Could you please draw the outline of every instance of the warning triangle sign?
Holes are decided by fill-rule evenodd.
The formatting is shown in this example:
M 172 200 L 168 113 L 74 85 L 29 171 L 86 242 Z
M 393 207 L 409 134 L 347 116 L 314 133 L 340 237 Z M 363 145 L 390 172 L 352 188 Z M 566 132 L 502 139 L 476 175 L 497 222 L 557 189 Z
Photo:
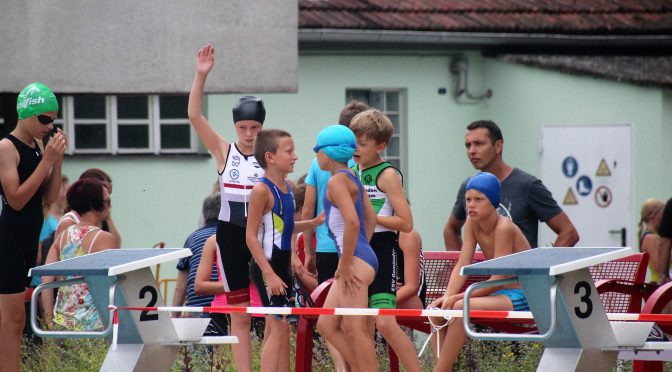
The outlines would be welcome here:
M 596 172 L 596 176 L 611 176 L 611 171 L 610 171 L 604 158 L 599 162 L 598 168 Z
M 567 191 L 565 196 L 563 200 L 563 204 L 566 205 L 577 205 L 578 203 L 574 193 L 571 187 L 567 189 Z

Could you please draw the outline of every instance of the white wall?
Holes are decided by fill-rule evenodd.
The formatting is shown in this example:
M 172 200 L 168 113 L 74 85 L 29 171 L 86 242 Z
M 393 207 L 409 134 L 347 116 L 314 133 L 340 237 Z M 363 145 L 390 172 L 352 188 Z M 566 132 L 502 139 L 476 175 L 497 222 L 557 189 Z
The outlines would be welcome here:
M 298 23 L 297 0 L 204 0 L 196 2 L 175 0 L 111 1 L 72 0 L 66 1 L 32 0 L 5 0 L 0 3 L 0 43 L 3 49 L 0 58 L 4 71 L 0 76 L 0 92 L 18 92 L 32 81 L 41 81 L 60 93 L 112 92 L 117 93 L 185 93 L 190 89 L 196 52 L 204 44 L 211 43 L 215 46 L 219 69 L 210 78 L 208 89 L 213 92 L 270 91 L 296 91 L 298 47 L 297 38 Z

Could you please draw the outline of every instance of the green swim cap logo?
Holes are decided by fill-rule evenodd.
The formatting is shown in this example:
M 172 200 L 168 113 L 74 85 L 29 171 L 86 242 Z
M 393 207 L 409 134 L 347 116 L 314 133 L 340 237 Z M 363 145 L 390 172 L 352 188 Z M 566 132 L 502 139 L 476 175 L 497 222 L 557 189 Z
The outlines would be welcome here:
M 24 119 L 33 116 L 52 111 L 58 111 L 59 107 L 57 99 L 51 89 L 42 83 L 36 82 L 25 87 L 18 96 L 17 103 L 17 111 L 19 119 Z

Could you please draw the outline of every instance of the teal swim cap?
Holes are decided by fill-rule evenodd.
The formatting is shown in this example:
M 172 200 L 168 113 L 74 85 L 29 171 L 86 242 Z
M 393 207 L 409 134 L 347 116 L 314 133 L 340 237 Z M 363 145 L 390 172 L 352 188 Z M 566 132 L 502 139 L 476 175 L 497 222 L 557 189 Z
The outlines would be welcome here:
M 495 209 L 499 208 L 501 189 L 501 185 L 497 177 L 490 173 L 486 172 L 479 172 L 470 179 L 467 184 L 465 190 L 466 191 L 473 189 L 483 193 L 488 199 Z
M 346 162 L 351 159 L 355 152 L 356 146 L 356 141 L 354 133 L 348 127 L 337 124 L 335 125 L 331 125 L 322 130 L 317 137 L 317 143 L 313 149 L 316 154 L 320 149 L 331 159 L 341 162 Z
M 22 90 L 17 99 L 17 107 L 18 119 L 25 119 L 29 117 L 52 111 L 58 111 L 59 107 L 57 99 L 51 89 L 42 83 L 36 82 L 27 86 Z

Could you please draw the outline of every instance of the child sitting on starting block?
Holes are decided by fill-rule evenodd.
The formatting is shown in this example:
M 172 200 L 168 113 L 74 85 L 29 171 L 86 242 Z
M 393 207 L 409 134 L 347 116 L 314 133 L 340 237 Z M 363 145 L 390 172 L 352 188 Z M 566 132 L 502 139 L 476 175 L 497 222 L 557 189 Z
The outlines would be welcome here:
M 530 245 L 519 228 L 508 218 L 498 215 L 496 210 L 499 205 L 501 186 L 496 176 L 486 172 L 481 172 L 472 177 L 466 185 L 465 206 L 468 216 L 464 228 L 464 238 L 459 259 L 452 272 L 445 294 L 433 302 L 429 307 L 462 310 L 464 293 L 459 292 L 464 285 L 467 277 L 460 275 L 462 266 L 471 264 L 478 243 L 486 259 L 497 258 L 530 249 Z M 525 311 L 529 309 L 525 296 L 518 283 L 501 286 L 475 290 L 469 304 L 473 310 L 488 310 Z M 465 342 L 466 336 L 462 321 L 451 322 L 445 331 L 441 330 L 438 335 L 442 345 L 434 371 L 451 371 Z M 504 279 L 508 276 L 492 275 L 488 280 Z

